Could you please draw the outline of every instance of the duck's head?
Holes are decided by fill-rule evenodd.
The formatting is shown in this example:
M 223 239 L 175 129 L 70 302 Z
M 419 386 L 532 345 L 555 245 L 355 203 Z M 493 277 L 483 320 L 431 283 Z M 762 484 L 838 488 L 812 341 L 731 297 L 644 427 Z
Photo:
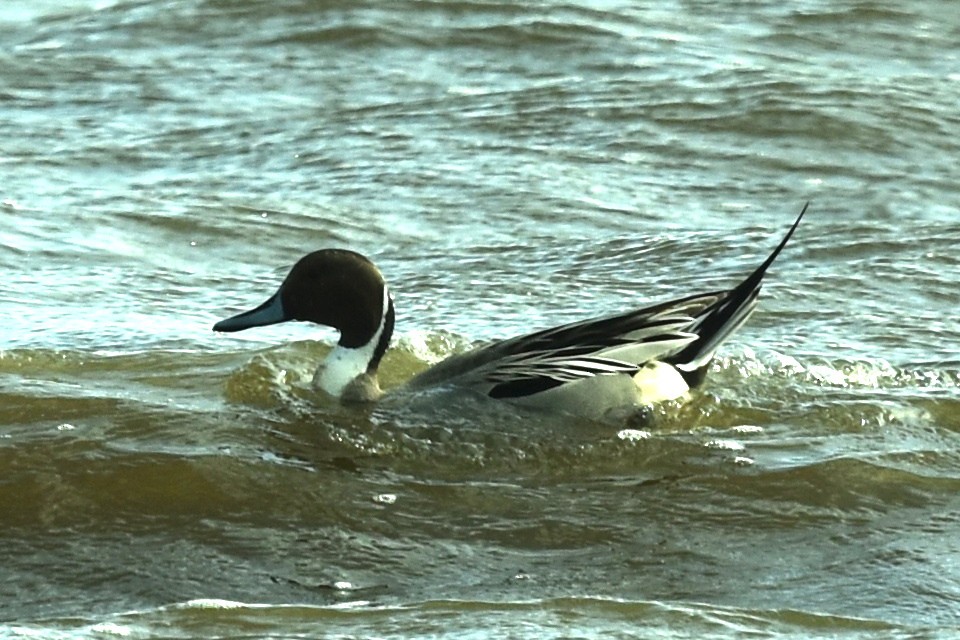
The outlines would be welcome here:
M 324 249 L 306 255 L 295 264 L 275 294 L 258 307 L 216 323 L 212 330 L 220 332 L 231 332 L 293 320 L 311 322 L 336 329 L 341 333 L 338 343 L 339 357 L 351 359 L 351 369 L 360 369 L 357 373 L 374 373 L 388 345 L 393 331 L 394 311 L 391 296 L 382 275 L 372 262 L 358 253 L 339 249 Z M 343 389 L 339 384 L 328 390 L 338 395 Z

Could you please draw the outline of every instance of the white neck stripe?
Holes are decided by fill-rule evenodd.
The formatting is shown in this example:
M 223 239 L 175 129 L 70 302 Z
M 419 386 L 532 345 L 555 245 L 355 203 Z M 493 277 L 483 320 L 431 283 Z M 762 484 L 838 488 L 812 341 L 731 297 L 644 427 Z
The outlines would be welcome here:
M 324 360 L 314 378 L 314 386 L 319 388 L 333 396 L 340 397 L 347 385 L 359 376 L 366 372 L 374 356 L 382 334 L 385 328 L 385 323 L 390 301 L 388 287 L 384 285 L 384 295 L 380 322 L 378 330 L 367 343 L 355 348 L 344 347 L 338 344 L 333 348 Z

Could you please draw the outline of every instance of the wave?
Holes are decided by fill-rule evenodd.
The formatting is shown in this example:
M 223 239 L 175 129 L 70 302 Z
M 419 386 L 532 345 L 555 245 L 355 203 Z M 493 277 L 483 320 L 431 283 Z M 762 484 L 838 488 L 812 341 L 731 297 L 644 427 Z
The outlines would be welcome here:
M 207 384 L 203 390 L 197 385 L 211 382 L 211 377 L 220 377 L 226 402 L 270 407 L 287 392 L 308 396 L 314 370 L 329 350 L 330 344 L 303 339 L 281 346 L 226 353 L 184 349 L 123 352 L 19 348 L 0 350 L 0 376 L 7 376 L 7 389 L 29 388 L 40 382 L 78 383 L 67 392 L 83 397 L 114 389 L 116 397 L 132 397 L 130 386 L 169 390 L 188 389 L 214 397 L 221 391 L 221 385 Z M 718 404 L 742 395 L 745 406 L 765 400 L 776 403 L 800 400 L 830 392 L 876 392 L 874 398 L 936 398 L 940 392 L 960 389 L 960 367 L 945 362 L 918 366 L 897 366 L 882 358 L 855 358 L 797 357 L 769 349 L 735 348 L 736 353 L 719 356 L 714 363 L 704 388 Z M 409 332 L 395 341 L 381 366 L 381 384 L 389 390 L 443 358 L 476 346 L 469 339 L 451 332 Z M 93 381 L 90 388 L 82 384 Z
M 890 622 L 865 616 L 825 615 L 801 610 L 748 608 L 679 601 L 671 602 L 588 596 L 578 597 L 524 598 L 499 602 L 491 599 L 430 599 L 411 603 L 388 605 L 377 604 L 367 599 L 367 590 L 351 589 L 349 583 L 329 585 L 334 602 L 328 605 L 246 602 L 211 598 L 190 600 L 160 607 L 112 614 L 101 618 L 51 619 L 43 624 L 0 625 L 0 635 L 39 637 L 100 638 L 104 636 L 147 637 L 158 635 L 220 637 L 225 629 L 256 628 L 258 635 L 364 637 L 378 636 L 454 638 L 471 637 L 513 637 L 581 635 L 585 637 L 634 636 L 640 627 L 646 635 L 666 640 L 692 637 L 721 638 L 752 634 L 781 638 L 841 636 L 852 639 L 861 638 L 936 635 L 946 630 L 932 621 L 921 623 Z M 520 585 L 531 577 L 518 570 L 510 581 Z
M 715 468 L 772 470 L 813 467 L 841 459 L 854 459 L 911 474 L 953 475 L 952 437 L 960 431 L 960 369 L 897 367 L 882 359 L 798 359 L 773 351 L 744 350 L 717 359 L 702 390 L 696 391 L 689 402 L 620 413 L 613 420 L 597 423 L 521 410 L 507 404 L 469 397 L 451 403 L 389 403 L 359 408 L 340 405 L 312 389 L 313 370 L 330 346 L 303 340 L 276 348 L 230 353 L 160 351 L 128 355 L 23 349 L 0 352 L 0 379 L 6 384 L 0 398 L 0 448 L 30 444 L 57 456 L 121 455 L 199 458 L 227 456 L 245 464 L 267 464 L 303 470 L 334 469 L 386 469 L 413 475 L 428 467 L 441 476 L 574 478 L 616 476 L 673 477 Z M 382 375 L 385 387 L 395 386 L 436 360 L 470 346 L 462 337 L 447 332 L 403 336 L 383 360 Z
M 687 405 L 658 407 L 651 423 L 606 425 L 562 420 L 469 402 L 426 415 L 396 407 L 349 408 L 316 397 L 310 386 L 313 367 L 330 346 L 307 340 L 249 353 L 196 350 L 117 354 L 21 349 L 0 352 L 0 519 L 5 526 L 11 584 L 34 584 L 39 568 L 56 588 L 49 604 L 32 597 L 17 604 L 23 630 L 68 632 L 79 637 L 183 627 L 235 628 L 237 619 L 255 621 L 259 629 L 379 625 L 396 618 L 391 602 L 415 612 L 403 624 L 433 624 L 433 613 L 489 625 L 498 614 L 505 629 L 534 610 L 578 608 L 599 627 L 643 620 L 669 628 L 784 629 L 804 636 L 841 626 L 870 636 L 892 626 L 869 617 L 917 620 L 928 626 L 947 616 L 950 582 L 942 580 L 944 543 L 959 522 L 952 500 L 959 490 L 957 371 L 946 367 L 915 370 L 881 361 L 789 360 L 780 353 L 731 349 L 712 369 L 709 386 Z M 384 364 L 385 377 L 398 380 L 469 344 L 454 333 L 402 336 Z M 822 573 L 836 589 L 851 588 L 850 607 L 821 606 L 839 617 L 791 611 L 789 603 L 815 603 Z M 894 573 L 913 585 L 945 584 L 926 599 L 891 600 L 889 589 L 863 589 Z M 752 608 L 755 584 L 777 584 L 777 606 Z M 160 607 L 156 601 L 186 592 L 209 597 Z M 109 576 L 92 591 L 87 588 L 94 565 Z M 570 593 L 616 594 L 616 600 L 558 597 Z M 725 577 L 722 581 L 702 580 L 705 567 Z M 458 602 L 436 601 L 438 589 Z

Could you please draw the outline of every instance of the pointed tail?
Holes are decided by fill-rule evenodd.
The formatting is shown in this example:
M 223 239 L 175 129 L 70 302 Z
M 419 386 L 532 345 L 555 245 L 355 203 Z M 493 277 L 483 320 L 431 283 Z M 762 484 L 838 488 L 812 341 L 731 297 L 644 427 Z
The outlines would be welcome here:
M 694 341 L 678 353 L 670 357 L 667 362 L 674 365 L 687 380 L 691 388 L 702 381 L 706 368 L 719 346 L 745 322 L 755 308 L 765 272 L 775 260 L 790 239 L 807 210 L 809 203 L 808 201 L 783 239 L 764 262 L 741 283 L 716 302 L 703 310 L 696 318 L 689 330 L 698 335 L 699 339 Z

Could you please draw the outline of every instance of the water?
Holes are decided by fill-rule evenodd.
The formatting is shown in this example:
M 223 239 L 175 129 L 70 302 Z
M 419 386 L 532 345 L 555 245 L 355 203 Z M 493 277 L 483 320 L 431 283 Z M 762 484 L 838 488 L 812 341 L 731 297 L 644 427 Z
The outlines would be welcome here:
M 955 166 L 960 125 L 960 12 L 950 2 L 552 3 L 244 1 L 6 1 L 0 15 L 0 269 L 0 637 L 158 637 L 952 637 L 960 624 L 960 324 L 957 319 L 960 222 Z M 764 259 L 807 199 L 811 212 L 768 276 L 759 311 L 722 352 L 702 393 L 686 406 L 657 408 L 654 426 L 598 424 L 467 406 L 427 415 L 397 407 L 357 410 L 332 405 L 309 391 L 311 369 L 336 337 L 330 331 L 283 325 L 229 336 L 212 334 L 212 322 L 263 301 L 301 254 L 325 246 L 348 246 L 377 261 L 398 298 L 398 332 L 382 368 L 386 384 L 397 384 L 431 362 L 480 341 L 731 284 Z

